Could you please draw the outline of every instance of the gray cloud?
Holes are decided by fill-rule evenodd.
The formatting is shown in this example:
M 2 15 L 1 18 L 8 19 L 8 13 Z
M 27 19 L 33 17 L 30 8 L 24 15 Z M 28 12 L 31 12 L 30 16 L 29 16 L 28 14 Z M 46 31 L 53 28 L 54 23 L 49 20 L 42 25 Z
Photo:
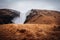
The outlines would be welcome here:
M 19 3 L 19 4 L 22 4 L 20 6 L 23 5 L 23 6 L 27 4 L 27 5 L 31 5 L 34 6 L 35 4 L 38 5 L 39 4 L 40 5 L 40 4 L 43 5 L 43 3 L 46 3 L 50 5 L 50 4 L 54 6 L 54 8 L 56 7 L 56 9 L 60 9 L 60 0 L 0 0 L 0 8 L 5 8 L 5 7 L 12 6 L 12 4 L 15 5 L 15 2 L 17 4 Z M 33 5 L 31 4 L 30 3 L 33 2 Z M 41 2 L 43 2 L 41 3 Z M 34 3 L 36 3 L 34 4 Z M 45 4 L 45 5 L 47 5 Z M 29 2 L 29 3 L 28 2 Z

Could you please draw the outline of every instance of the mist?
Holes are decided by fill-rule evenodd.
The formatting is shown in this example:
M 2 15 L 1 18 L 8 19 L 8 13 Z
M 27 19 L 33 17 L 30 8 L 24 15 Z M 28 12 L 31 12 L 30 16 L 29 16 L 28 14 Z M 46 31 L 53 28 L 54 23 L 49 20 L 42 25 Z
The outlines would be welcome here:
M 20 15 L 20 17 L 16 20 L 16 24 L 17 23 L 23 24 L 25 20 L 27 15 L 26 15 L 28 11 L 28 10 L 35 9 L 42 9 L 51 10 L 55 10 L 60 11 L 60 0 L 0 0 L 0 9 L 5 8 L 9 9 L 13 9 L 21 12 Z M 19 20 L 19 21 L 18 22 L 18 20 Z

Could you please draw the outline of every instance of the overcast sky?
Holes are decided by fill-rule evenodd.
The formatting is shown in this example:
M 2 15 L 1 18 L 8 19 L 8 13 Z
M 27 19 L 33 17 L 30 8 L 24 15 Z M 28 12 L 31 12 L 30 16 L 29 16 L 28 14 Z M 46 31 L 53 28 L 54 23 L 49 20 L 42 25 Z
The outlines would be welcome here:
M 56 10 L 60 10 L 60 0 L 0 0 L 0 8 L 10 8 L 18 10 L 22 12 L 27 12 L 25 11 L 29 10 L 33 8 L 34 10 L 34 8 L 37 9 L 51 9 Z
M 9 8 L 20 11 L 21 13 L 22 11 L 21 18 L 22 19 L 19 19 L 21 23 L 23 23 L 25 19 L 25 15 L 24 15 L 28 10 L 33 9 L 41 9 L 54 10 L 59 10 L 60 12 L 60 0 L 0 0 L 0 9 L 4 8 L 8 8 L 11 9 Z M 17 22 L 19 22 L 18 20 Z

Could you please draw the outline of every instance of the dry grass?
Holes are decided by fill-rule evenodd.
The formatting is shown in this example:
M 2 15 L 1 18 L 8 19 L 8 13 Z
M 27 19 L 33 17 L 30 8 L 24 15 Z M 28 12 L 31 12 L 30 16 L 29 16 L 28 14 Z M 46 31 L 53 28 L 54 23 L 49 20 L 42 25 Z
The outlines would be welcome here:
M 50 25 L 44 24 L 3 24 L 5 25 L 0 25 L 0 40 L 60 40 L 60 26 L 58 25 L 53 25 L 55 24 Z
M 60 18 L 60 12 L 51 10 L 43 10 L 33 9 L 31 13 L 29 14 L 31 15 L 28 15 L 25 23 L 28 24 L 55 24 L 60 25 L 60 20 L 59 22 Z

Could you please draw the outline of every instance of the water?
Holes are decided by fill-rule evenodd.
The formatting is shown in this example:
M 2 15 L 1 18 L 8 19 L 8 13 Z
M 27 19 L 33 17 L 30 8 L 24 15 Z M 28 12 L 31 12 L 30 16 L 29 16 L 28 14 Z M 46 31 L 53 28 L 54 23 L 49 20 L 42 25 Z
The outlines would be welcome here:
M 0 0 L 0 8 L 7 8 L 16 10 L 21 12 L 20 15 L 20 17 L 14 19 L 13 21 L 17 24 L 23 24 L 26 19 L 26 17 L 28 14 L 29 13 L 28 10 L 35 9 L 43 9 L 52 10 L 56 10 L 60 11 L 60 4 L 59 6 L 60 2 L 59 0 L 57 2 L 56 0 L 52 1 L 52 0 L 50 1 L 48 0 L 49 1 L 45 0 L 47 1 L 43 0 L 38 1 L 40 0 L 36 1 L 31 1 L 33 0 L 29 1 L 23 1 L 25 0 L 21 1 L 23 0 L 18 1 L 20 0 L 16 1 L 18 0 L 12 1 L 13 0 L 9 1 L 4 1 L 6 2 L 2 1 L 2 3 Z M 27 14 L 27 12 L 28 12 L 28 13 Z

